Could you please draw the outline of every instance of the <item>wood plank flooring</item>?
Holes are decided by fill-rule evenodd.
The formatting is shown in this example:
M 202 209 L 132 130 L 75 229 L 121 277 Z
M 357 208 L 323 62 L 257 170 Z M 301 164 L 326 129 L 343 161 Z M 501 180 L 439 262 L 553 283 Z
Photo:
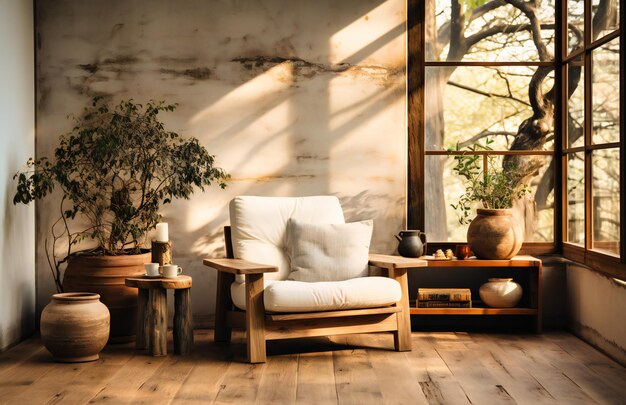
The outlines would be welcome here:
M 0 355 L 0 404 L 127 404 L 131 403 L 168 404 L 368 404 L 626 404 L 626 369 L 572 335 L 562 332 L 539 335 L 517 335 L 443 332 L 412 332 L 413 352 L 392 352 L 393 340 L 389 334 L 357 335 L 315 339 L 305 339 L 271 342 L 267 364 L 250 365 L 243 362 L 245 348 L 242 334 L 235 334 L 232 345 L 214 344 L 210 330 L 197 330 L 195 334 L 195 351 L 189 356 L 151 357 L 143 353 L 136 353 L 131 344 L 108 346 L 97 362 L 74 364 L 54 363 L 37 338 L 30 339 Z

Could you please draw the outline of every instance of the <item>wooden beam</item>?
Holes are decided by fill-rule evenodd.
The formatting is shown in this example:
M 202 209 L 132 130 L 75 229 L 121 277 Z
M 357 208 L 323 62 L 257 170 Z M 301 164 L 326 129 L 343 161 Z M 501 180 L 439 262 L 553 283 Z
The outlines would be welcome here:
M 407 181 L 407 229 L 424 229 L 424 162 L 423 158 L 424 146 L 423 130 L 424 126 L 424 25 L 425 0 L 408 0 L 407 7 L 407 100 L 408 138 Z
M 266 314 L 266 320 L 271 321 L 285 321 L 294 320 L 317 319 L 358 316 L 378 314 L 386 314 L 395 313 L 401 311 L 401 308 L 397 306 L 389 306 L 387 307 L 349 310 L 329 311 L 320 312 L 298 313 Z
M 359 333 L 384 332 L 386 331 L 391 332 L 397 330 L 397 321 L 395 312 L 390 314 L 383 314 L 369 315 L 357 317 L 349 317 L 317 319 L 308 319 L 289 321 L 269 321 L 265 323 L 265 336 L 266 340 L 288 339 L 295 338 L 325 336 Z

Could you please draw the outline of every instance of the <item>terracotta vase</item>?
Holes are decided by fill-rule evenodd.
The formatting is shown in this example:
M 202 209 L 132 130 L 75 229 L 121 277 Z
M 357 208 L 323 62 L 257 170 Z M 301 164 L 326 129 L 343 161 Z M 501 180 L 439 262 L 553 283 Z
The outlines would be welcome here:
M 55 361 L 64 362 L 84 362 L 97 360 L 100 352 L 105 346 L 109 337 L 110 325 L 110 314 L 106 306 L 100 302 L 99 294 L 75 292 L 76 293 L 63 293 L 53 295 L 51 301 L 44 309 L 41 315 L 40 326 L 41 337 L 44 345 L 54 357 Z
M 507 308 L 516 307 L 522 296 L 522 287 L 511 278 L 489 278 L 487 283 L 482 285 L 479 290 L 479 294 L 482 302 L 491 307 Z
M 74 256 L 69 259 L 63 282 L 63 288 L 65 292 L 85 291 L 99 294 L 102 302 L 108 307 L 111 315 L 111 322 L 110 343 L 117 343 L 133 341 L 135 337 L 137 316 L 137 289 L 125 287 L 125 278 L 145 274 L 144 264 L 151 261 L 151 253 L 147 251 L 141 254 L 135 255 L 105 256 Z
M 468 229 L 467 236 L 467 240 L 471 249 L 478 258 L 485 259 L 509 259 L 516 255 L 521 248 L 523 241 L 523 231 L 518 221 L 514 215 L 512 209 L 477 209 L 477 215 L 472 221 Z

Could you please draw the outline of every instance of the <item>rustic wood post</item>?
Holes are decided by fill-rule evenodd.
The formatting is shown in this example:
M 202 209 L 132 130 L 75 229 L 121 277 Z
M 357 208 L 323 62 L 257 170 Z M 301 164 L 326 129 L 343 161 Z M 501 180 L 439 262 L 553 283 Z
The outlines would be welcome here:
M 150 346 L 149 348 L 153 356 L 163 356 L 167 355 L 167 311 L 166 290 L 161 288 L 151 288 L 149 291 L 149 309 L 148 314 L 150 325 L 149 333 L 151 334 L 149 341 Z
M 174 326 L 173 330 L 174 348 L 175 355 L 176 354 L 184 355 L 189 354 L 193 346 L 193 329 L 190 287 L 186 289 L 176 289 L 174 292 L 175 303 Z
M 136 344 L 136 349 L 141 350 L 149 348 L 149 335 L 147 332 L 147 319 L 149 299 L 149 290 L 142 288 L 138 288 L 138 312 L 137 321 Z
M 172 264 L 172 246 L 171 241 L 165 242 L 156 241 L 152 241 L 151 249 L 152 255 L 152 263 L 159 263 L 160 267 L 166 264 Z

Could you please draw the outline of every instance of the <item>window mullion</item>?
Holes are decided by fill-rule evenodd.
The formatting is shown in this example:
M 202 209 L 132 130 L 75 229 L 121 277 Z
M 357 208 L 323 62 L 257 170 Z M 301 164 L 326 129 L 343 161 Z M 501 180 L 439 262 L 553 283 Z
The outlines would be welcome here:
M 624 179 L 626 172 L 626 153 L 624 149 L 624 125 L 626 121 L 623 116 L 626 112 L 626 98 L 623 93 L 622 89 L 624 85 L 624 70 L 626 67 L 626 57 L 624 53 L 624 45 L 626 38 L 624 27 L 626 20 L 624 12 L 620 9 L 619 22 L 620 33 L 619 38 L 619 51 L 620 59 L 619 63 L 620 67 L 619 72 L 619 85 L 620 99 L 619 106 L 620 110 L 619 115 L 619 132 L 620 148 L 619 152 L 620 158 L 619 182 L 620 202 L 620 207 L 626 200 L 626 179 Z M 626 209 L 620 208 L 620 245 L 619 254 L 621 263 L 626 263 L 626 249 L 623 242 L 626 241 L 626 215 Z
M 585 251 L 592 249 L 592 226 L 593 222 L 592 197 L 592 164 L 591 159 L 593 150 L 588 147 L 592 144 L 592 82 L 593 69 L 591 52 L 586 49 L 589 38 L 590 26 L 588 15 L 590 15 L 590 2 L 586 2 L 586 7 L 585 11 L 586 15 L 585 24 L 589 26 L 585 29 L 584 78 L 584 141 L 585 152 L 584 154 L 585 202 Z

